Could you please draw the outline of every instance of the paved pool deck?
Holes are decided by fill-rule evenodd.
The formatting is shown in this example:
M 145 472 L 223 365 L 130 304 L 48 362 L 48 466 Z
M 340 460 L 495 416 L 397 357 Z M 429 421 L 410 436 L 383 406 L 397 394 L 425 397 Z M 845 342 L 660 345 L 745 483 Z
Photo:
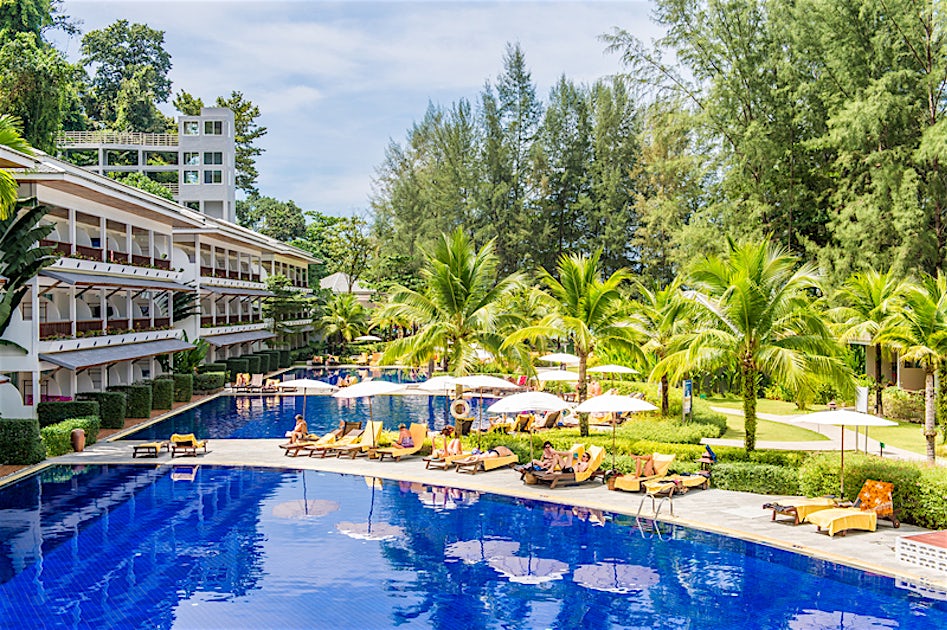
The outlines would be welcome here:
M 473 475 L 441 470 L 426 470 L 420 456 L 398 462 L 370 460 L 364 457 L 354 459 L 286 457 L 278 446 L 284 439 L 220 439 L 208 441 L 209 452 L 196 457 L 172 457 L 163 450 L 157 458 L 132 458 L 133 445 L 142 442 L 129 440 L 97 443 L 81 453 L 73 453 L 49 460 L 45 464 L 134 464 L 146 466 L 216 465 L 302 469 L 358 475 L 501 494 L 635 516 L 642 504 L 642 495 L 609 490 L 598 482 L 552 489 L 547 486 L 524 484 L 514 470 L 504 469 Z M 795 552 L 895 578 L 900 583 L 914 590 L 935 592 L 934 597 L 947 598 L 947 574 L 923 567 L 899 562 L 895 556 L 895 542 L 899 536 L 929 532 L 906 524 L 895 530 L 888 521 L 879 521 L 876 533 L 851 531 L 845 536 L 827 537 L 811 525 L 794 526 L 789 522 L 771 522 L 772 511 L 762 509 L 761 505 L 782 497 L 711 489 L 693 491 L 673 498 L 674 516 L 669 515 L 667 503 L 660 510 L 657 520 L 696 528 Z M 650 500 L 644 500 L 641 517 L 654 519 Z M 36 470 L 38 466 L 0 480 L 1 485 Z

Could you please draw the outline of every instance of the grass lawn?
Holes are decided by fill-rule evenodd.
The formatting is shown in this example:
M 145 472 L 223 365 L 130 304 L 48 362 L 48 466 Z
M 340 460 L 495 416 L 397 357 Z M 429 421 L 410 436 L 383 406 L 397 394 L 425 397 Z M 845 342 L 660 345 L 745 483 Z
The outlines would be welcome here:
M 757 399 L 757 412 L 766 413 L 776 415 L 797 415 L 812 411 L 821 411 L 828 408 L 824 405 L 810 405 L 806 411 L 800 411 L 793 402 L 764 399 Z M 707 402 L 715 406 L 732 408 L 742 410 L 743 404 L 742 399 L 730 398 L 707 398 Z
M 827 440 L 828 438 L 818 433 L 803 428 L 777 422 L 762 420 L 758 419 L 756 437 L 758 441 L 810 441 Z M 744 421 L 742 416 L 727 415 L 727 430 L 722 438 L 745 440 Z
M 894 446 L 921 454 L 926 454 L 926 440 L 923 434 L 923 425 L 906 422 L 899 422 L 898 426 L 884 427 L 871 427 L 868 432 L 869 438 L 883 442 L 887 446 Z M 941 439 L 939 434 L 936 439 L 938 456 L 947 456 L 947 445 L 941 444 Z

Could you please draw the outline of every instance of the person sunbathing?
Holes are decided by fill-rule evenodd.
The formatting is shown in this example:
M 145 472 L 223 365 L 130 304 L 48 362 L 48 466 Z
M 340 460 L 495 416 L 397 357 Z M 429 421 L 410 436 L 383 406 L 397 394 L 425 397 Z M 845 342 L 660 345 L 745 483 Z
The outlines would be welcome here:
M 392 446 L 404 449 L 414 447 L 413 437 L 404 423 L 399 425 L 399 434 L 397 439 Z
M 579 462 L 575 467 L 575 472 L 579 473 L 587 470 L 590 464 L 591 458 L 589 452 L 584 452 L 581 457 Z
M 536 459 L 532 460 L 531 464 L 534 469 L 540 470 L 553 471 L 559 469 L 569 472 L 572 466 L 572 454 L 567 451 L 556 451 L 551 442 L 546 441 L 543 446 L 543 453 L 540 459 Z
M 294 444 L 301 440 L 305 439 L 309 433 L 307 424 L 302 415 L 297 414 L 295 417 L 295 425 L 292 431 L 287 434 L 289 440 L 289 444 Z
M 508 447 L 500 445 L 492 448 L 482 453 L 476 453 L 462 460 L 455 460 L 455 463 L 460 464 L 467 464 L 486 459 L 504 457 L 509 456 L 514 454 Z
M 432 458 L 437 459 L 442 459 L 451 456 L 460 455 L 463 451 L 461 440 L 455 436 L 454 426 L 445 426 L 441 432 L 444 442 L 444 447 L 435 449 L 432 453 Z

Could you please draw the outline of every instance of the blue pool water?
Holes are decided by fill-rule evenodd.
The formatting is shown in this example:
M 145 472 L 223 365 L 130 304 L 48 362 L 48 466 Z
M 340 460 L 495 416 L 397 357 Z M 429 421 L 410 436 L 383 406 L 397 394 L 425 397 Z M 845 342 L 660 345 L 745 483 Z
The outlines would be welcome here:
M 113 628 L 281 628 L 318 627 L 371 629 L 396 627 L 487 628 L 947 628 L 947 605 L 896 587 L 892 580 L 789 553 L 681 527 L 636 526 L 632 520 L 544 503 L 325 473 L 214 467 L 93 466 L 81 468 L 57 467 L 0 489 L 0 628 L 70 627 Z
M 196 433 L 199 438 L 281 438 L 294 427 L 294 415 L 303 412 L 303 396 L 228 396 L 224 395 L 207 401 L 195 407 L 128 435 L 125 439 L 142 440 L 167 439 L 173 433 Z M 403 395 L 344 400 L 325 395 L 308 395 L 305 402 L 305 414 L 310 432 L 321 434 L 337 428 L 341 417 L 353 421 L 367 422 L 370 413 L 375 420 L 382 420 L 386 429 L 396 429 L 399 423 L 427 422 L 430 428 L 436 430 L 454 422 L 449 414 L 447 398 L 442 396 Z M 478 399 L 472 402 L 472 414 L 479 414 Z M 486 398 L 484 403 L 488 406 L 494 401 Z

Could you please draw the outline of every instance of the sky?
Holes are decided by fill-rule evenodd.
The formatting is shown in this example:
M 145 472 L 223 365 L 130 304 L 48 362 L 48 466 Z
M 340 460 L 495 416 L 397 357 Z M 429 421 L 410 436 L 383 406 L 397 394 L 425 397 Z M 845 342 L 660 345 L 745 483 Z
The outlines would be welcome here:
M 102 28 L 120 18 L 165 31 L 165 48 L 172 56 L 173 91 L 185 90 L 211 104 L 217 97 L 238 90 L 262 109 L 258 122 L 269 130 L 256 144 L 266 151 L 257 161 L 260 193 L 283 200 L 293 200 L 304 209 L 335 215 L 364 214 L 369 209 L 373 177 L 391 141 L 403 142 L 411 125 L 422 118 L 430 102 L 447 106 L 463 97 L 475 102 L 485 83 L 500 74 L 506 43 L 520 43 L 541 100 L 561 75 L 584 84 L 622 71 L 619 55 L 607 53 L 600 36 L 620 26 L 648 43 L 661 33 L 649 18 L 652 7 L 648 0 L 567 2 L 479 1 L 403 2 L 350 0 L 346 2 L 302 1 L 293 2 L 225 0 L 203 2 L 167 1 L 104 2 L 89 0 L 65 0 L 62 12 L 80 22 L 81 32 Z M 81 37 L 54 39 L 71 60 L 78 60 Z M 174 113 L 170 103 L 160 106 L 168 114 Z

